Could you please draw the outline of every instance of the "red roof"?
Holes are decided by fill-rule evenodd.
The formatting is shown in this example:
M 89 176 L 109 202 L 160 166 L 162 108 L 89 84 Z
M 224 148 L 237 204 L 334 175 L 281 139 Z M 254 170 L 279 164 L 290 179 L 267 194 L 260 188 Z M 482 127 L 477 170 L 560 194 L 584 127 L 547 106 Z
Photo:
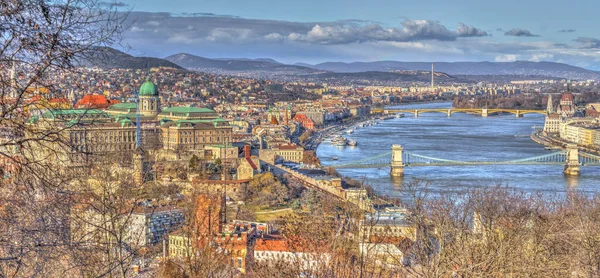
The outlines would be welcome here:
M 306 115 L 299 113 L 295 115 L 293 119 L 296 120 L 300 121 L 303 120 L 307 119 Z
M 254 247 L 254 251 L 268 251 L 285 252 L 290 251 L 287 244 L 287 240 L 286 240 L 282 238 L 276 238 L 264 239 L 260 238 L 262 239 L 257 239 Z
M 75 108 L 99 108 L 101 109 L 106 108 L 113 104 L 121 102 L 117 100 L 108 100 L 104 95 L 92 94 L 90 95 L 86 95 L 80 100 L 75 104 Z
M 52 98 L 50 101 L 50 103 L 69 103 L 69 100 L 66 98 Z
M 251 158 L 247 157 L 246 158 L 247 162 L 249 163 L 253 170 L 254 168 L 254 170 L 258 169 L 256 165 L 252 160 Z
M 586 116 L 589 117 L 593 117 L 595 118 L 600 117 L 600 113 L 594 109 L 587 109 L 586 112 Z
M 574 99 L 574 98 L 573 94 L 569 93 L 564 93 L 561 98 L 561 101 L 573 101 Z

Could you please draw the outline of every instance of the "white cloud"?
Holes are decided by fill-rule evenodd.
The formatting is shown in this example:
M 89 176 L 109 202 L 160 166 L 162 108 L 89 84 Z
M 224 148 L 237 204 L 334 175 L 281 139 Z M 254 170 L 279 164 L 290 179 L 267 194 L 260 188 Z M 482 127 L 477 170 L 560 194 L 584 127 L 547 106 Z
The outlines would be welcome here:
M 445 26 L 436 21 L 426 20 L 405 20 L 402 24 L 402 28 L 386 28 L 378 24 L 359 25 L 355 24 L 346 24 L 328 25 L 316 24 L 307 33 L 300 33 L 296 32 L 289 35 L 288 38 L 293 41 L 318 44 L 342 44 L 372 42 L 382 41 L 399 42 L 406 42 L 432 40 L 445 41 L 453 41 L 461 37 L 479 37 L 488 35 L 485 31 L 460 23 L 456 31 L 452 31 Z
M 500 55 L 497 55 L 495 58 L 495 62 L 512 62 L 517 61 L 518 57 L 519 57 L 518 55 L 510 54 L 504 54 Z
M 156 27 L 160 26 L 160 22 L 153 20 L 146 22 L 146 24 L 151 26 Z
M 284 40 L 284 38 L 281 34 L 277 33 L 271 33 L 264 36 L 264 39 L 269 42 L 279 42 Z
M 553 54 L 545 53 L 539 53 L 541 54 L 536 54 L 532 55 L 529 61 L 537 62 L 542 61 L 549 61 L 553 59 L 554 57 L 554 55 Z

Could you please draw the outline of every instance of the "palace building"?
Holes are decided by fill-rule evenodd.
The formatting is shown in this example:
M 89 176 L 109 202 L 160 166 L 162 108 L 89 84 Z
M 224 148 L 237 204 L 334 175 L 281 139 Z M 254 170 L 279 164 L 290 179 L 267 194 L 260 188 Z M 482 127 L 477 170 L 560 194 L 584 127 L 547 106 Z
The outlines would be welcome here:
M 214 111 L 208 108 L 188 107 L 174 107 L 162 108 L 157 86 L 152 81 L 148 80 L 140 86 L 138 97 L 139 103 L 120 103 L 114 104 L 104 110 L 94 109 L 62 109 L 50 110 L 30 120 L 30 124 L 42 129 L 64 129 L 63 134 L 72 150 L 68 159 L 76 163 L 84 163 L 90 160 L 90 155 L 102 155 L 106 154 L 131 155 L 139 146 L 146 153 L 158 154 L 163 153 L 176 153 L 180 156 L 190 155 L 196 152 L 204 151 L 208 146 L 228 144 L 232 142 L 232 127 Z M 141 137 L 138 141 L 138 123 Z

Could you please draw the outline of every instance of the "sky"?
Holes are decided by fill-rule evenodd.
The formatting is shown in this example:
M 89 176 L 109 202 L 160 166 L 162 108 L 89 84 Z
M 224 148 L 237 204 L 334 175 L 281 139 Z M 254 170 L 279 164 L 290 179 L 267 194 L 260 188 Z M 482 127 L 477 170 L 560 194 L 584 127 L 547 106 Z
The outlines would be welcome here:
M 285 63 L 318 63 L 330 61 L 350 62 L 387 60 L 436 62 L 473 61 L 493 61 L 506 62 L 519 60 L 560 62 L 600 71 L 600 35 L 599 20 L 600 0 L 573 0 L 569 1 L 549 0 L 368 0 L 305 0 L 301 1 L 231 0 L 194 1 L 190 0 L 122 0 L 118 4 L 120 10 L 129 11 L 127 29 L 123 43 L 129 53 L 138 56 L 164 57 L 182 52 L 210 58 L 272 58 Z

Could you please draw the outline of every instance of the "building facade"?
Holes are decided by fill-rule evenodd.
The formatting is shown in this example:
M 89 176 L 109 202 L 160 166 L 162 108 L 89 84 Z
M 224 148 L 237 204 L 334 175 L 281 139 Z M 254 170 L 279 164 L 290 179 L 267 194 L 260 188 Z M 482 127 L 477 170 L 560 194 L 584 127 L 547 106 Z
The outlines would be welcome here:
M 139 90 L 138 99 L 139 103 L 120 103 L 112 105 L 105 110 L 91 109 L 61 109 L 51 110 L 30 120 L 30 124 L 41 129 L 62 129 L 71 149 L 70 160 L 76 163 L 84 163 L 92 159 L 89 155 L 96 154 L 131 154 L 138 146 L 147 151 L 157 151 L 166 150 L 192 153 L 198 151 L 204 151 L 207 146 L 231 143 L 233 134 L 232 127 L 214 111 L 206 108 L 190 107 L 171 107 L 162 109 L 158 90 L 155 84 L 148 80 L 142 84 Z M 142 138 L 138 138 L 138 124 Z

